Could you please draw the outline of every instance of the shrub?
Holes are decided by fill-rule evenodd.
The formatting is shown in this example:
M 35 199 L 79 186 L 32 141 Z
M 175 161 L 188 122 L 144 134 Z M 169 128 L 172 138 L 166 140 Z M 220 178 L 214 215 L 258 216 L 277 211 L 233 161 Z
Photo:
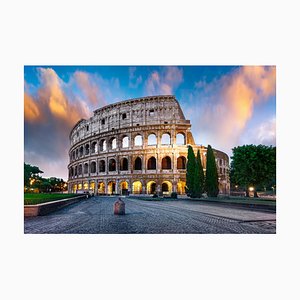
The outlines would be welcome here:
M 172 192 L 171 194 L 171 198 L 176 199 L 177 199 L 177 193 L 176 192 Z

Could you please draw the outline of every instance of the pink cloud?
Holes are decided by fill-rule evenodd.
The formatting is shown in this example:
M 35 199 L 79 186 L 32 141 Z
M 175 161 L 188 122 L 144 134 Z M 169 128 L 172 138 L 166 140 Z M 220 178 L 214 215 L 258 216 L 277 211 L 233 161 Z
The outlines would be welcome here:
M 183 82 L 183 72 L 181 68 L 175 67 L 167 66 L 169 67 L 165 67 L 160 71 L 162 72 L 154 71 L 148 76 L 148 77 L 145 83 L 145 90 L 148 96 L 149 95 L 168 94 L 172 94 L 177 87 Z

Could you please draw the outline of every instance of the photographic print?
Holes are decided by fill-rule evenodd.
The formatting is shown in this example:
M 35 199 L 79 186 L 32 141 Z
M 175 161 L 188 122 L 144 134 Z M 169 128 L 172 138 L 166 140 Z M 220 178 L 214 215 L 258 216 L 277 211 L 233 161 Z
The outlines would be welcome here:
M 161 66 L 140 65 L 132 66 L 24 66 L 24 230 L 26 234 L 44 233 L 83 234 L 276 234 L 276 66 Z

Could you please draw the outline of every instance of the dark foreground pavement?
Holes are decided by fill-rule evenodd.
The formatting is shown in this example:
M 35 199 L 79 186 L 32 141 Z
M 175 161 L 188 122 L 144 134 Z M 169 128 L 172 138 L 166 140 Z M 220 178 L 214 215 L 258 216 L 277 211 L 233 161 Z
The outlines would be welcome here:
M 113 215 L 113 204 L 118 197 L 94 197 L 71 205 L 60 210 L 45 216 L 33 217 L 25 218 L 24 225 L 24 233 L 86 233 L 90 234 L 99 233 L 199 233 L 276 233 L 276 213 L 261 210 L 237 207 L 227 204 L 195 202 L 180 200 L 152 201 L 147 201 L 125 198 L 126 210 L 126 215 Z

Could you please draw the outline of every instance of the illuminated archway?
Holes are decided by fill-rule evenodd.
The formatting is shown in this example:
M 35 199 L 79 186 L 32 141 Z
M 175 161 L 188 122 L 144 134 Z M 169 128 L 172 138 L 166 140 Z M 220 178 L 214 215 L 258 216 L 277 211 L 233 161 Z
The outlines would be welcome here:
M 142 192 L 142 183 L 139 181 L 135 181 L 134 183 L 133 181 L 132 188 L 132 193 L 135 194 L 141 194 Z
M 156 188 L 157 186 L 155 181 L 149 181 L 147 184 L 147 194 L 154 194 L 156 192 Z
M 99 182 L 98 185 L 98 194 L 105 194 L 105 186 L 104 182 Z
M 171 182 L 167 181 L 164 181 L 162 184 L 162 190 L 163 194 L 168 194 L 172 192 L 172 186 Z
M 128 186 L 129 186 L 127 181 L 124 181 L 120 183 L 120 190 L 122 195 L 127 195 L 128 193 Z
M 111 181 L 108 183 L 107 190 L 109 195 L 110 194 L 114 194 L 116 191 L 116 186 L 115 182 Z
M 180 194 L 184 194 L 186 193 L 185 189 L 186 185 L 186 182 L 182 181 L 179 181 L 177 184 L 177 193 Z

